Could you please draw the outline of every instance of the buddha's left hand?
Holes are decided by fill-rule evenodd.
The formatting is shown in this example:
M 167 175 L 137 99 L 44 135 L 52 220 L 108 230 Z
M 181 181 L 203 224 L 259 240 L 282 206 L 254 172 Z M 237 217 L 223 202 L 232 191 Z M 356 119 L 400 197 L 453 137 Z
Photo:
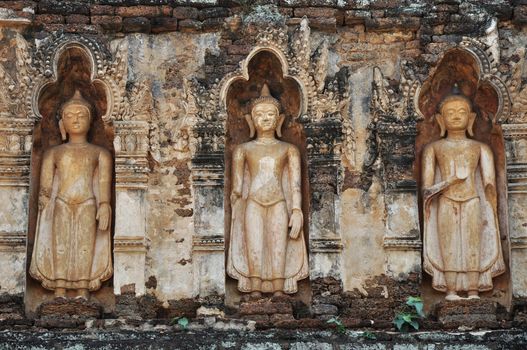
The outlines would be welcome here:
M 291 227 L 291 230 L 289 236 L 293 239 L 297 239 L 299 236 L 303 223 L 303 215 L 301 211 L 299 210 L 293 210 L 289 223 L 289 227 Z
M 103 231 L 108 229 L 111 213 L 111 208 L 109 204 L 107 203 L 101 203 L 99 206 L 97 213 L 96 219 L 98 220 L 98 228 Z

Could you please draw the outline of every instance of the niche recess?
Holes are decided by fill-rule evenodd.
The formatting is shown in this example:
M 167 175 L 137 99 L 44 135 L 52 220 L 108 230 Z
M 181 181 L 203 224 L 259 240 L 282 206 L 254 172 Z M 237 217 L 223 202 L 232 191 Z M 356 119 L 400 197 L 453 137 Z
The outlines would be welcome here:
M 102 117 L 107 111 L 108 106 L 107 89 L 102 81 L 95 79 L 94 71 L 95 67 L 93 53 L 85 46 L 74 41 L 59 48 L 54 55 L 54 70 L 49 79 L 34 91 L 33 103 L 37 105 L 33 107 L 39 118 L 34 129 L 31 162 L 28 239 L 27 244 L 26 287 L 25 303 L 26 307 L 26 314 L 30 317 L 34 316 L 39 305 L 43 302 L 53 298 L 53 292 L 43 288 L 40 283 L 32 278 L 28 273 L 32 255 L 38 211 L 38 197 L 40 178 L 40 171 L 42 156 L 47 149 L 62 143 L 60 132 L 58 126 L 58 112 L 61 105 L 72 97 L 76 90 L 80 91 L 83 97 L 93 105 L 92 125 L 88 137 L 89 142 L 106 148 L 114 157 L 113 142 L 114 133 L 112 127 L 103 122 Z M 103 305 L 105 312 L 112 311 L 114 303 L 113 296 L 112 279 L 103 283 L 100 290 L 90 294 Z M 115 208 L 115 191 L 113 186 L 112 191 L 112 208 Z M 113 213 L 112 223 L 115 222 Z
M 288 76 L 286 66 L 279 55 L 270 50 L 262 49 L 255 52 L 247 58 L 246 75 L 233 78 L 226 87 L 226 102 L 227 116 L 225 146 L 225 172 L 224 195 L 225 221 L 225 248 L 227 257 L 230 238 L 231 210 L 230 198 L 231 188 L 231 175 L 232 153 L 236 145 L 250 141 L 249 128 L 243 115 L 250 114 L 249 102 L 259 96 L 263 85 L 268 84 L 272 96 L 280 101 L 285 118 L 282 128 L 282 136 L 280 140 L 296 145 L 300 151 L 302 162 L 302 209 L 304 213 L 304 235 L 307 247 L 309 240 L 308 224 L 309 212 L 309 187 L 307 163 L 306 137 L 302 126 L 297 120 L 301 113 L 304 101 L 304 97 L 299 84 L 293 77 Z M 238 303 L 243 293 L 238 292 L 236 280 L 226 276 L 226 305 L 234 305 Z M 308 279 L 299 281 L 298 292 L 295 296 L 308 304 L 310 297 L 310 289 Z
M 499 87 L 494 84 L 492 77 L 483 72 L 484 68 L 478 56 L 468 49 L 460 48 L 455 48 L 446 52 L 434 71 L 430 75 L 423 85 L 418 98 L 418 106 L 424 118 L 417 126 L 416 149 L 416 157 L 414 165 L 414 173 L 417 180 L 418 188 L 421 189 L 421 160 L 423 147 L 440 138 L 440 129 L 433 117 L 437 112 L 438 105 L 443 98 L 452 92 L 453 86 L 457 84 L 462 94 L 473 100 L 473 108 L 477 115 L 473 129 L 475 135 L 471 138 L 489 145 L 494 155 L 498 196 L 498 213 L 503 255 L 507 269 L 505 273 L 493 279 L 494 283 L 494 290 L 480 294 L 482 298 L 494 300 L 507 307 L 511 306 L 512 289 L 510 270 L 510 246 L 508 234 L 507 193 L 506 163 L 503 133 L 498 120 L 502 110 L 502 97 Z M 429 308 L 444 299 L 445 294 L 433 290 L 431 277 L 423 271 L 422 290 L 425 305 Z M 419 191 L 420 220 L 421 232 L 423 232 L 422 199 Z

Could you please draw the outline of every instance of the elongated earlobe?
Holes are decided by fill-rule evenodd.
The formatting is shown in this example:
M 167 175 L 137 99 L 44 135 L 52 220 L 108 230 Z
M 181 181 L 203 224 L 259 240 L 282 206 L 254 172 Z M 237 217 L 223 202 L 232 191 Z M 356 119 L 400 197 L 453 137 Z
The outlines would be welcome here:
M 278 137 L 282 137 L 282 133 L 281 131 L 283 123 L 285 119 L 285 115 L 284 114 L 280 114 L 279 117 L 276 128 L 276 133 Z
M 440 136 L 443 137 L 444 137 L 446 133 L 446 129 L 444 124 L 443 117 L 441 114 L 437 114 L 436 113 L 435 118 L 440 128 Z
M 250 138 L 253 138 L 255 135 L 255 131 L 254 124 L 252 120 L 252 118 L 250 114 L 245 114 L 244 116 L 247 123 L 249 127 L 250 131 Z
M 67 135 L 66 131 L 64 127 L 63 121 L 61 118 L 59 121 L 59 128 L 61 135 L 62 141 L 66 141 L 67 137 Z
M 469 122 L 467 128 L 467 129 L 469 136 L 473 137 L 474 135 L 473 131 L 473 127 L 476 117 L 476 113 L 470 113 L 469 118 Z

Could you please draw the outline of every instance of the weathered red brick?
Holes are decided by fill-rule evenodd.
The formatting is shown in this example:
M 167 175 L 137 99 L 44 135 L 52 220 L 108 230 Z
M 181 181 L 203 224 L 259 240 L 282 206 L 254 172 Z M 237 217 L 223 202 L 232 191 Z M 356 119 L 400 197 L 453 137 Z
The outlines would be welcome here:
M 293 15 L 293 8 L 279 7 L 281 8 L 278 8 L 279 13 L 285 16 L 292 17 Z
M 227 53 L 230 55 L 245 55 L 249 54 L 252 48 L 251 45 L 231 45 L 227 46 Z
M 527 23 L 527 5 L 519 5 L 514 8 L 513 19 L 513 21 L 518 24 L 523 24 Z
M 179 30 L 182 32 L 200 32 L 202 28 L 202 23 L 199 21 L 191 19 L 184 19 L 186 20 L 181 20 L 179 23 Z
M 294 16 L 297 17 L 301 17 L 305 16 L 310 18 L 317 17 L 334 17 L 336 14 L 338 10 L 333 8 L 308 7 L 304 7 L 300 8 L 295 8 L 294 11 Z
M 115 13 L 117 15 L 123 17 L 154 17 L 159 16 L 161 12 L 159 7 L 155 6 L 150 6 L 138 5 L 140 6 L 117 7 Z
M 374 18 L 381 18 L 385 17 L 385 11 L 383 10 L 375 10 L 371 11 L 371 17 Z
M 42 23 L 42 30 L 46 31 L 47 32 L 55 32 L 62 29 L 64 25 L 65 24 L 54 24 Z
M 167 17 L 173 16 L 172 15 L 173 9 L 172 7 L 167 5 L 164 5 L 159 8 L 159 10 L 161 15 Z
M 178 30 L 178 21 L 176 18 L 168 17 L 161 17 L 157 18 L 153 18 L 151 21 L 151 32 L 154 33 L 172 32 Z
M 416 49 L 420 48 L 420 41 L 418 40 L 414 40 L 412 41 L 406 42 L 405 47 L 407 49 Z
M 141 32 L 146 33 L 150 32 L 151 28 L 151 24 L 149 19 L 145 17 L 134 17 L 130 18 L 124 18 L 122 24 L 122 30 L 125 32 Z
M 177 7 L 173 9 L 172 17 L 179 19 L 197 19 L 199 14 L 199 13 L 198 9 L 191 7 Z
M 92 24 L 101 26 L 103 30 L 108 31 L 120 31 L 122 27 L 122 18 L 118 16 L 114 16 L 103 15 L 99 16 L 91 16 L 91 22 Z
M 327 17 L 316 17 L 318 18 L 314 18 L 310 19 L 310 27 L 317 30 L 328 32 L 336 32 L 336 26 L 337 22 L 336 18 L 332 17 L 333 18 Z
M 204 20 L 202 24 L 202 29 L 204 32 L 208 32 L 222 30 L 220 29 L 224 26 L 225 22 L 224 18 L 219 17 L 221 18 L 209 18 Z
M 41 0 L 38 4 L 38 13 L 44 14 L 48 13 L 55 14 L 64 14 L 62 15 L 76 14 L 89 15 L 90 9 L 90 3 L 78 0 L 71 1 L 51 0 Z
M 28 19 L 33 21 L 35 16 L 33 12 L 23 11 L 15 11 L 17 17 L 22 18 Z
M 89 24 L 90 20 L 90 18 L 89 16 L 73 14 L 71 15 L 66 16 L 66 23 L 75 24 Z
M 68 33 L 87 34 L 97 34 L 98 32 L 96 26 L 84 24 L 67 24 L 63 26 L 63 30 Z
M 38 25 L 41 24 L 60 24 L 65 23 L 64 17 L 62 15 L 54 14 L 42 14 L 40 15 L 36 15 L 34 21 L 34 23 Z
M 396 29 L 417 30 L 420 26 L 420 18 L 414 17 L 402 17 L 398 18 L 365 18 L 365 25 L 367 30 L 380 31 L 390 31 Z
M 385 9 L 401 7 L 407 6 L 406 2 L 403 0 L 374 0 L 376 1 L 371 1 L 369 5 L 371 9 Z
M 231 12 L 228 8 L 220 7 L 212 7 L 210 8 L 205 8 L 199 11 L 198 19 L 202 21 L 208 18 L 227 17 L 231 16 Z
M 36 8 L 37 4 L 35 1 L 19 1 L 21 0 L 16 1 L 10 0 L 12 1 L 0 1 L 0 8 L 4 8 L 11 9 L 16 11 L 20 11 L 27 7 L 32 8 Z
M 438 4 L 434 6 L 435 11 L 440 12 L 457 13 L 459 10 L 459 5 L 455 4 Z
M 115 7 L 114 6 L 106 5 L 91 5 L 90 9 L 90 13 L 92 16 L 95 15 L 114 15 L 115 11 Z
M 292 314 L 292 307 L 290 303 L 282 302 L 269 302 L 257 301 L 255 302 L 245 302 L 240 304 L 240 309 L 239 311 L 240 315 L 253 315 L 287 314 Z
M 365 19 L 367 18 L 371 18 L 371 14 L 369 11 L 357 10 L 349 10 L 345 12 L 344 23 L 349 26 L 351 26 L 355 25 L 359 23 L 364 23 Z

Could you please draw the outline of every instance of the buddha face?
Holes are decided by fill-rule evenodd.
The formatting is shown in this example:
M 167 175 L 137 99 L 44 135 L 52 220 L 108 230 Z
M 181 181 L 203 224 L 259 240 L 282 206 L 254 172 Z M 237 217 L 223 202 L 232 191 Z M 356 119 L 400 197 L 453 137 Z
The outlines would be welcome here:
M 269 103 L 259 103 L 253 107 L 251 113 L 253 122 L 256 129 L 263 131 L 268 131 L 275 130 L 277 126 L 279 117 L 279 112 L 277 108 L 273 104 Z
M 461 98 L 457 98 L 445 102 L 441 109 L 441 115 L 444 123 L 445 129 L 455 131 L 467 130 L 472 114 L 471 108 L 465 100 Z
M 65 131 L 69 134 L 87 134 L 90 128 L 91 118 L 90 111 L 83 105 L 75 104 L 71 104 L 66 107 L 63 112 L 62 117 L 62 121 Z

